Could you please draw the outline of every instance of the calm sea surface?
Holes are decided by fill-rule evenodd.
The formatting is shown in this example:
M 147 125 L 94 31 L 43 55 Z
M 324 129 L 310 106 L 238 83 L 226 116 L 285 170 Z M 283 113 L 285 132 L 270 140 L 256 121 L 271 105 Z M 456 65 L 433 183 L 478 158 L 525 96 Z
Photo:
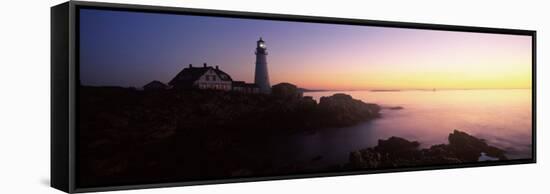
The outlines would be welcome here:
M 347 162 L 350 151 L 375 146 L 378 139 L 386 139 L 392 136 L 402 137 L 411 140 L 419 141 L 422 147 L 428 147 L 435 144 L 448 143 L 447 137 L 455 128 L 480 138 L 486 139 L 489 144 L 507 150 L 507 156 L 512 159 L 531 158 L 532 117 L 531 100 L 531 90 L 525 89 L 514 89 L 512 90 L 451 90 L 429 91 L 406 91 L 384 92 L 357 91 L 319 92 L 308 92 L 303 96 L 311 96 L 318 101 L 321 96 L 329 96 L 335 93 L 346 93 L 357 99 L 370 103 L 375 103 L 385 107 L 402 106 L 401 110 L 382 109 L 382 118 L 366 122 L 352 127 L 321 130 L 314 134 L 290 138 L 285 144 L 293 148 L 293 155 L 304 160 L 321 156 L 324 165 L 329 164 L 341 164 Z

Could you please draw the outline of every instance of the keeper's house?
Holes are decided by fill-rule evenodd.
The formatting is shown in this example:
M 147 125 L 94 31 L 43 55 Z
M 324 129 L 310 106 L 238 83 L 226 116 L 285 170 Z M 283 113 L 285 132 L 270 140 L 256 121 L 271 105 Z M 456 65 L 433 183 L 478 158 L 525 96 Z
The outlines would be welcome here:
M 246 93 L 259 93 L 259 88 L 256 84 L 252 84 L 246 83 L 242 81 L 233 81 L 230 75 L 221 70 L 220 70 L 218 66 L 213 67 L 207 65 L 205 62 L 202 67 L 195 67 L 191 64 L 187 67 L 182 70 L 168 83 L 169 87 L 175 89 L 184 89 L 182 90 L 191 89 L 218 90 L 227 91 L 234 91 Z
M 226 73 L 220 70 L 217 65 L 216 67 L 208 66 L 205 62 L 202 67 L 195 67 L 191 64 L 186 68 L 181 71 L 170 81 L 168 85 L 175 89 L 189 89 L 193 88 L 204 89 L 208 89 L 228 91 L 232 90 L 232 80 L 230 76 Z

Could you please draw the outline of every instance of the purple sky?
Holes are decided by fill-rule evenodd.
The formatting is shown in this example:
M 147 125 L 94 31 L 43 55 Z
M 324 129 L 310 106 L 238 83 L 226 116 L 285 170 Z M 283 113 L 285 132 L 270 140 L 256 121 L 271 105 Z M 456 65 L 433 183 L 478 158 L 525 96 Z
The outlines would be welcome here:
M 153 80 L 167 82 L 189 64 L 200 65 L 205 62 L 211 65 L 217 65 L 235 79 L 249 82 L 253 81 L 255 44 L 260 36 L 266 41 L 269 54 L 267 59 L 272 84 L 283 82 L 291 82 L 303 87 L 315 89 L 362 89 L 439 88 L 530 88 L 531 38 L 526 36 L 406 29 L 327 24 L 194 16 L 85 9 L 80 10 L 80 74 L 83 85 L 124 86 L 140 87 Z

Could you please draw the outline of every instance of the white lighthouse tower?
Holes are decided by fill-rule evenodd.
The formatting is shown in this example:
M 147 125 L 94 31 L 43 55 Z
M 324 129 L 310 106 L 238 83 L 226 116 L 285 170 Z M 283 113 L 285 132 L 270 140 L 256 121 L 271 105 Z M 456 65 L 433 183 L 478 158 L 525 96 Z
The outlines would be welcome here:
M 257 42 L 257 46 L 255 54 L 256 54 L 255 76 L 255 83 L 259 88 L 261 93 L 265 93 L 267 94 L 271 93 L 271 87 L 270 85 L 268 72 L 266 56 L 267 55 L 265 42 L 263 41 L 261 37 L 260 38 Z

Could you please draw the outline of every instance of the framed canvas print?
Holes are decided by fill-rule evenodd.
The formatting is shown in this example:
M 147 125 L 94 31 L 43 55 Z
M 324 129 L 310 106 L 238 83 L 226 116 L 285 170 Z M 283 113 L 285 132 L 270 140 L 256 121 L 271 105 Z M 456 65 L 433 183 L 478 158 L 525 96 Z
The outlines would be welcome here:
M 66 192 L 80 192 L 313 177 L 531 163 L 535 163 L 535 103 L 536 31 L 303 16 L 71 1 L 51 8 L 52 117 L 52 186 Z

